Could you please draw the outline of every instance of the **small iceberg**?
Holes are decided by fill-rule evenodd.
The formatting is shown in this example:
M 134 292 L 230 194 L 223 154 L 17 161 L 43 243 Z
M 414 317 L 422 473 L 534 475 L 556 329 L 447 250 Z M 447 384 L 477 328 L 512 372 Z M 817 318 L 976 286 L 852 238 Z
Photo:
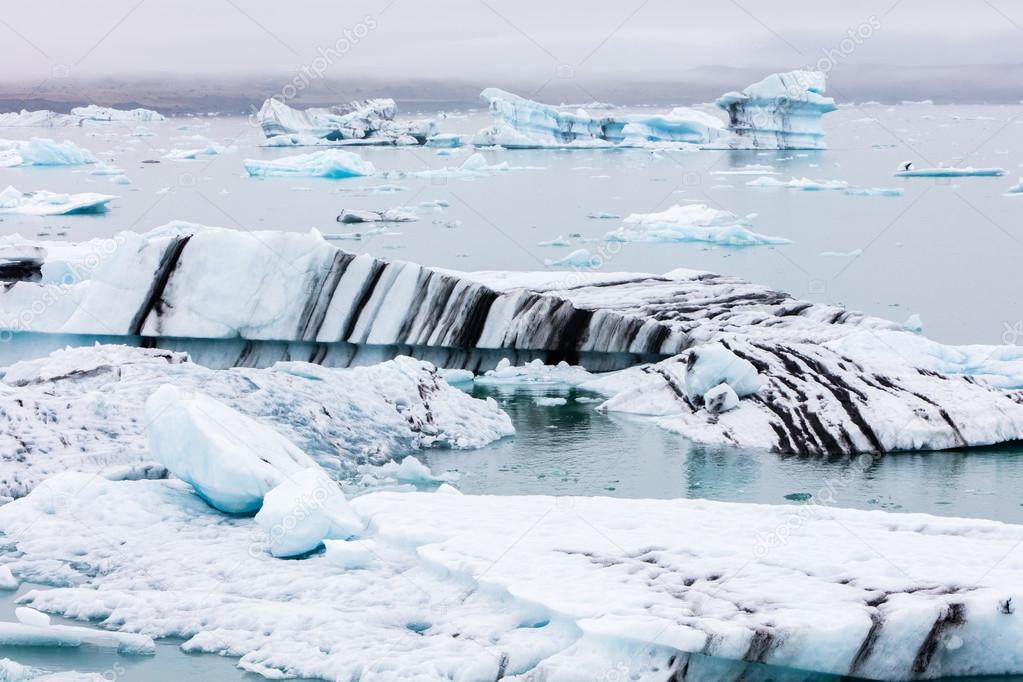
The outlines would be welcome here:
M 247 159 L 243 161 L 246 172 L 251 176 L 268 177 L 276 176 L 291 177 L 319 177 L 336 179 L 341 178 L 372 175 L 375 171 L 373 164 L 362 159 L 359 155 L 349 151 L 334 149 L 328 149 L 307 154 L 285 157 L 274 160 L 263 160 Z
M 69 141 L 57 142 L 51 139 L 34 137 L 27 141 L 13 140 L 0 140 L 0 167 L 35 166 L 72 166 L 96 163 L 96 159 L 91 152 Z
M 673 205 L 663 212 L 644 214 L 632 214 L 624 219 L 624 225 L 605 235 L 606 241 L 619 242 L 703 242 L 729 246 L 742 246 L 792 243 L 788 239 L 760 234 L 751 230 L 749 221 L 730 212 L 712 208 L 704 204 Z
M 1006 170 L 1001 168 L 950 167 L 942 165 L 932 168 L 913 168 L 912 163 L 907 163 L 893 175 L 900 177 L 994 177 L 1006 175 Z
M 602 260 L 598 257 L 593 255 L 586 249 L 578 249 L 559 259 L 545 259 L 544 264 L 549 267 L 566 266 L 580 268 L 594 268 L 598 267 L 602 264 Z
M 345 224 L 354 224 L 372 222 L 412 222 L 420 219 L 417 215 L 407 210 L 396 208 L 381 211 L 346 209 L 342 209 L 341 213 L 336 217 L 337 222 Z
M 46 216 L 91 213 L 97 213 L 106 210 L 108 202 L 119 197 L 112 195 L 105 195 L 96 193 L 62 194 L 42 190 L 24 193 L 9 185 L 0 195 L 0 214 L 6 213 L 27 215 Z
M 1023 178 L 1020 179 L 1019 183 L 1009 188 L 1006 192 L 1008 194 L 1023 194 Z
M 164 158 L 175 160 L 194 160 L 201 156 L 215 156 L 227 152 L 233 152 L 237 148 L 230 146 L 222 145 L 202 136 L 197 136 L 188 139 L 199 146 L 188 148 L 176 148 L 171 150 L 164 155 Z
M 901 196 L 905 193 L 903 188 L 861 188 L 851 187 L 845 190 L 845 194 L 853 196 L 885 196 L 890 197 Z
M 567 239 L 560 235 L 554 239 L 537 242 L 537 246 L 542 247 L 557 247 L 570 246 L 571 242 Z
M 782 181 L 772 177 L 763 176 L 745 183 L 751 187 L 785 187 L 796 190 L 807 191 L 844 190 L 849 189 L 849 183 L 841 180 L 813 180 L 805 177 L 801 178 L 792 178 L 788 181 Z
M 773 74 L 739 92 L 729 92 L 716 101 L 717 106 L 729 113 L 729 129 L 734 135 L 727 145 L 732 148 L 773 149 L 825 149 L 824 134 L 821 124 L 823 115 L 837 109 L 833 99 L 825 96 L 826 75 L 818 71 L 797 70 Z
M 482 153 L 477 152 L 469 156 L 459 167 L 447 167 L 406 173 L 402 172 L 392 172 L 387 176 L 406 177 L 415 177 L 441 181 L 449 179 L 473 179 L 491 175 L 496 172 L 501 172 L 525 170 L 540 170 L 542 167 L 522 166 L 512 166 L 505 162 L 489 165 Z
M 279 137 L 283 137 L 285 143 L 281 146 L 295 146 L 312 143 L 317 145 L 320 141 L 361 144 L 382 144 L 410 145 L 423 144 L 437 133 L 437 123 L 432 119 L 412 121 L 395 121 L 397 107 L 393 99 L 382 98 L 354 101 L 348 104 L 325 108 L 295 109 L 273 98 L 265 101 L 257 115 L 257 119 L 266 137 L 272 142 Z
M 47 110 L 11 112 L 0 114 L 0 127 L 34 127 L 45 128 L 68 127 L 80 127 L 86 124 L 116 122 L 120 121 L 131 122 L 148 122 L 164 120 L 163 116 L 154 111 L 140 108 L 129 110 L 122 110 L 94 105 L 73 108 L 68 115 Z

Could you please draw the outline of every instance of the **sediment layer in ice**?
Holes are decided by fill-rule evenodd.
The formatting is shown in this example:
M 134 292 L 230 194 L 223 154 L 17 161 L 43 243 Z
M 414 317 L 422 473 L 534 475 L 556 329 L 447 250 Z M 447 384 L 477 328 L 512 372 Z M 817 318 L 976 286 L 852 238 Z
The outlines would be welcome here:
M 185 638 L 183 649 L 241 656 L 239 667 L 271 677 L 287 675 L 332 679 L 595 680 L 614 674 L 641 681 L 718 679 L 705 667 L 732 660 L 731 680 L 766 664 L 798 670 L 890 680 L 1021 673 L 1020 546 L 1023 528 L 989 521 L 832 509 L 825 496 L 803 507 L 733 504 L 694 500 L 630 500 L 603 498 L 502 497 L 428 493 L 373 493 L 351 500 L 352 509 L 369 523 L 351 552 L 337 546 L 299 561 L 272 559 L 268 539 L 253 519 L 216 513 L 179 481 L 111 481 L 69 472 L 50 479 L 25 498 L 0 507 L 0 528 L 17 546 L 10 564 L 19 577 L 66 586 L 29 592 L 24 600 L 37 609 L 98 621 L 103 628 Z
M 256 116 L 266 137 L 271 140 L 283 136 L 290 144 L 297 145 L 323 140 L 339 142 L 359 142 L 367 144 L 424 144 L 426 140 L 437 133 L 437 124 L 434 120 L 396 121 L 397 108 L 393 99 L 371 99 L 328 108 L 295 109 L 276 99 L 267 99 Z
M 653 361 L 603 382 L 607 408 L 662 417 L 664 424 L 700 441 L 732 443 L 809 454 L 947 448 L 996 443 L 1023 438 L 1023 349 L 1017 346 L 945 346 L 904 330 L 902 325 L 829 305 L 811 303 L 732 277 L 681 269 L 661 275 L 572 271 L 539 273 L 456 273 L 348 254 L 315 233 L 242 232 L 174 223 L 144 235 L 129 233 L 77 245 L 46 242 L 47 255 L 37 281 L 15 281 L 0 290 L 0 322 L 9 334 L 30 339 L 51 335 L 115 335 L 136 343 L 202 350 L 215 340 L 221 345 L 212 365 L 268 365 L 293 358 L 332 366 L 379 360 L 399 353 L 427 357 L 445 368 L 490 369 L 501 359 L 581 362 L 594 371 Z M 723 415 L 712 414 L 686 397 L 684 373 L 689 351 L 719 341 L 758 368 L 765 387 Z M 27 240 L 12 240 L 14 247 L 44 246 Z

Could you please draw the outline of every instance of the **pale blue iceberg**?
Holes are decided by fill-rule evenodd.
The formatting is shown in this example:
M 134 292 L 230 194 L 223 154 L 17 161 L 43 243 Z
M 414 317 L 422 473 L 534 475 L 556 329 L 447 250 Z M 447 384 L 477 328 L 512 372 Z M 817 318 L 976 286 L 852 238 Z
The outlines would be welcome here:
M 718 140 L 726 135 L 723 122 L 712 115 L 685 107 L 677 108 L 666 114 L 646 115 L 636 114 L 592 116 L 582 109 L 571 111 L 547 105 L 495 88 L 486 88 L 480 96 L 488 105 L 493 121 L 492 125 L 478 132 L 472 141 L 475 146 L 499 146 L 507 148 L 540 148 L 632 146 L 646 146 L 660 143 L 683 144 L 702 144 Z
M 244 164 L 247 173 L 251 176 L 271 177 L 269 176 L 341 178 L 372 175 L 375 171 L 373 164 L 364 160 L 358 155 L 352 152 L 336 149 L 329 149 L 306 154 L 284 157 L 273 160 L 245 159 Z
M 393 99 L 372 99 L 326 108 L 295 109 L 273 98 L 265 101 L 256 117 L 267 139 L 284 136 L 290 145 L 318 144 L 320 140 L 332 142 L 363 144 L 390 144 L 409 145 L 422 144 L 437 133 L 437 125 L 434 120 L 396 121 L 397 108 Z
M 1021 178 L 1019 183 L 1009 188 L 1006 193 L 1009 194 L 1023 194 L 1023 178 Z
M 906 165 L 893 175 L 900 177 L 994 177 L 1006 175 L 1006 170 L 1001 168 L 950 167 L 942 165 L 931 168 L 913 168 L 911 163 Z
M 712 208 L 703 204 L 673 205 L 662 212 L 647 214 L 633 214 L 626 217 L 622 226 L 606 234 L 605 239 L 612 242 L 705 242 L 728 246 L 739 246 L 792 243 L 788 239 L 760 234 L 751 230 L 748 218 L 742 218 L 730 212 Z
M 833 99 L 825 96 L 826 78 L 824 72 L 798 70 L 773 74 L 739 92 L 730 92 L 720 97 L 715 104 L 729 113 L 729 128 L 734 135 L 727 145 L 732 148 L 777 149 L 822 149 L 826 147 L 821 123 L 823 115 L 837 109 Z
M 47 216 L 102 212 L 107 209 L 107 204 L 118 196 L 93 193 L 67 194 L 49 192 L 44 190 L 24 193 L 9 185 L 0 195 L 0 215 L 5 213 L 26 215 Z
M 34 137 L 27 141 L 17 140 L 0 140 L 0 167 L 33 166 L 71 166 L 96 163 L 96 159 L 91 152 L 69 141 L 59 142 L 45 138 Z

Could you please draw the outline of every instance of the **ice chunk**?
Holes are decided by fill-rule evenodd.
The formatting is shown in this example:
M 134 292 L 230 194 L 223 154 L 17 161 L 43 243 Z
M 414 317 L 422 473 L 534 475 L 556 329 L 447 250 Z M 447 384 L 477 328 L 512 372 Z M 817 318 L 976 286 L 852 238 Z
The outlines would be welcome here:
M 165 120 L 164 116 L 155 111 L 142 108 L 137 108 L 129 110 L 123 110 L 95 105 L 71 108 L 71 115 L 92 121 L 119 121 L 148 122 Z
M 223 145 L 208 139 L 201 136 L 195 136 L 189 139 L 197 146 L 186 148 L 180 148 L 172 149 L 164 155 L 164 158 L 175 160 L 194 160 L 201 156 L 214 156 L 228 152 L 236 151 L 236 147 L 232 146 Z
M 19 581 L 15 577 L 8 566 L 4 565 L 0 565 L 0 590 L 16 590 L 19 586 Z
M 513 366 L 509 359 L 503 358 L 495 368 L 476 378 L 476 383 L 483 385 L 514 387 L 518 385 L 535 386 L 575 386 L 593 379 L 594 375 L 580 366 L 573 366 L 562 360 L 556 365 L 545 365 L 542 360 L 537 359 L 520 366 Z
M 756 368 L 748 360 L 741 358 L 728 348 L 719 342 L 698 347 L 689 352 L 686 364 L 685 379 L 685 390 L 690 400 L 695 404 L 701 404 L 710 390 L 722 384 L 727 384 L 735 393 L 740 398 L 755 394 L 762 388 L 763 382 Z
M 776 180 L 776 178 L 764 176 L 747 182 L 747 186 L 756 187 L 786 187 L 792 189 L 806 191 L 837 190 L 845 190 L 849 189 L 849 183 L 841 180 L 813 180 L 805 177 L 801 178 L 792 178 L 788 182 Z
M 422 144 L 437 133 L 437 125 L 434 120 L 406 121 L 394 121 L 397 109 L 394 99 L 371 99 L 328 108 L 295 109 L 276 99 L 267 99 L 256 116 L 266 137 L 272 141 L 281 136 L 289 137 L 289 144 L 301 144 L 318 140 L 372 144 Z
M 1023 178 L 1021 178 L 1018 184 L 1011 187 L 1007 190 L 1007 194 L 1023 194 Z
M 59 142 L 45 138 L 34 137 L 27 141 L 0 140 L 0 167 L 29 166 L 75 166 L 95 163 L 96 159 L 91 152 L 69 141 Z
M 376 543 L 372 540 L 368 539 L 336 540 L 326 539 L 323 543 L 326 550 L 325 554 L 327 562 L 334 566 L 347 571 L 368 568 L 373 562 L 378 551 Z
M 292 474 L 264 495 L 262 506 L 254 518 L 269 539 L 271 555 L 278 557 L 289 557 L 301 555 L 317 549 L 325 539 L 343 539 L 361 531 L 365 525 L 350 508 L 338 484 L 319 467 L 313 466 Z
M 658 213 L 628 215 L 624 220 L 624 225 L 604 236 L 607 241 L 622 242 L 706 242 L 729 246 L 742 246 L 768 244 L 783 244 L 792 243 L 788 239 L 760 234 L 749 229 L 751 222 L 728 211 L 712 208 L 704 204 L 677 205 Z
M 448 148 L 456 148 L 461 146 L 462 144 L 461 136 L 456 134 L 437 134 L 429 137 L 426 141 L 426 145 L 431 147 Z
M 30 607 L 17 607 L 15 610 L 15 616 L 18 621 L 23 624 L 35 627 L 44 628 L 50 626 L 50 617 L 46 614 Z
M 336 219 L 338 223 L 351 224 L 371 222 L 411 222 L 419 220 L 419 217 L 414 213 L 405 209 L 397 208 L 393 208 L 380 211 L 347 209 L 343 209 Z
M 852 187 L 845 190 L 845 194 L 855 196 L 901 196 L 905 193 L 903 188 L 866 188 Z
M 488 105 L 494 124 L 476 133 L 472 144 L 479 146 L 501 146 L 507 148 L 607 147 L 612 145 L 639 146 L 661 143 L 686 144 L 699 144 L 714 141 L 723 136 L 723 122 L 712 115 L 685 107 L 676 108 L 667 114 L 649 115 L 619 115 L 591 116 L 583 110 L 569 111 L 536 102 L 496 88 L 486 88 L 480 96 Z
M 911 314 L 901 326 L 907 331 L 915 333 L 922 333 L 924 329 L 922 318 L 919 314 Z
M 335 149 L 331 149 L 271 160 L 245 159 L 244 166 L 249 176 L 274 176 L 342 178 L 371 175 L 376 172 L 373 164 L 364 160 L 356 153 Z
M 904 177 L 970 177 L 974 176 L 985 177 L 991 177 L 1002 176 L 1006 174 L 1006 169 L 1000 168 L 949 167 L 941 165 L 933 168 L 920 168 L 904 167 L 894 173 L 895 176 Z
M 824 134 L 821 125 L 822 116 L 837 109 L 833 99 L 825 96 L 826 78 L 824 72 L 798 70 L 773 74 L 739 92 L 730 92 L 720 97 L 715 104 L 729 113 L 729 128 L 735 136 L 727 142 L 729 147 L 736 148 L 799 149 L 825 149 Z
M 731 386 L 726 383 L 721 383 L 716 386 L 705 393 L 703 397 L 703 403 L 706 410 L 713 414 L 717 414 L 731 410 L 739 406 L 739 397 Z
M 4 213 L 45 216 L 103 212 L 107 207 L 107 203 L 119 197 L 112 195 L 94 193 L 69 194 L 59 194 L 41 190 L 24 193 L 9 185 L 4 191 L 0 192 L 0 214 Z
M 560 235 L 554 239 L 537 242 L 537 246 L 544 247 L 556 247 L 571 246 L 571 241 Z
M 198 494 L 217 509 L 232 513 L 246 513 L 259 509 L 267 492 L 288 479 L 294 479 L 305 468 L 318 468 L 314 461 L 287 439 L 271 428 L 201 393 L 164 384 L 146 400 L 145 412 L 151 454 L 173 474 L 193 486 Z M 287 500 L 286 492 L 278 497 Z
M 553 407 L 562 406 L 567 404 L 567 399 L 563 397 L 551 396 L 539 396 L 532 399 L 535 405 L 543 407 Z
M 582 268 L 598 268 L 602 263 L 602 259 L 598 256 L 594 256 L 586 248 L 581 248 L 571 252 L 562 258 L 554 259 L 545 259 L 544 264 L 549 267 L 554 266 L 566 266 Z

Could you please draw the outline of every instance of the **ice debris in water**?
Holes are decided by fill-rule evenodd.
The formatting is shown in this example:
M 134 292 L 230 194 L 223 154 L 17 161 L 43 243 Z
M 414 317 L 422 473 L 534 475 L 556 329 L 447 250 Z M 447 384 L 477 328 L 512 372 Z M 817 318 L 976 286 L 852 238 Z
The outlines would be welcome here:
M 95 163 L 96 159 L 91 152 L 69 141 L 59 142 L 45 138 L 34 137 L 27 141 L 17 140 L 0 140 L 0 167 L 31 166 L 75 166 Z
M 272 176 L 340 178 L 371 175 L 376 172 L 373 164 L 364 160 L 356 153 L 338 149 L 328 149 L 305 154 L 283 157 L 271 160 L 261 159 L 247 159 L 243 161 L 246 172 L 251 176 L 271 177 Z
M 514 366 L 508 358 L 502 358 L 495 368 L 476 378 L 476 383 L 481 385 L 504 386 L 526 385 L 533 386 L 575 386 L 593 379 L 594 375 L 580 366 L 574 366 L 562 361 L 555 365 L 546 365 L 539 358 L 520 366 Z
M 8 186 L 0 195 L 0 214 L 5 213 L 41 216 L 61 215 L 103 212 L 106 208 L 108 203 L 118 197 L 114 195 L 107 195 L 95 193 L 63 194 L 40 190 L 29 192 L 22 192 L 12 186 Z
M 621 227 L 606 234 L 605 239 L 612 242 L 705 242 L 728 246 L 741 246 L 791 243 L 789 239 L 760 234 L 749 229 L 751 224 L 748 218 L 742 218 L 728 211 L 712 208 L 704 204 L 675 205 L 661 212 L 646 214 L 631 214 L 625 218 Z
M 567 404 L 567 399 L 563 397 L 551 396 L 539 396 L 532 399 L 535 405 L 543 407 L 553 407 L 562 406 Z

